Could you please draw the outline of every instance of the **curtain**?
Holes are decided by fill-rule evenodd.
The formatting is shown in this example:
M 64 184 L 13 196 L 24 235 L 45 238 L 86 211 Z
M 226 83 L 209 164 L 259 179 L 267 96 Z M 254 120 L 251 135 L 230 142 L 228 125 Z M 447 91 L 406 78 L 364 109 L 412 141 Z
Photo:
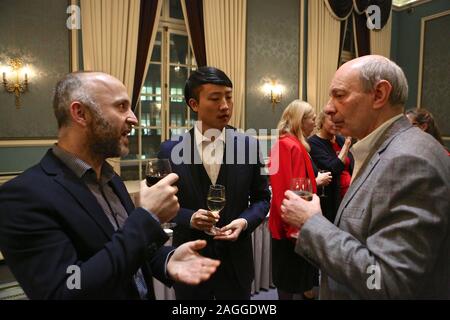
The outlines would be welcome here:
M 327 7 L 329 11 L 334 18 L 338 20 L 345 20 L 349 17 L 352 12 L 353 8 L 353 0 L 324 0 Z
M 390 58 L 391 39 L 392 23 L 392 16 L 390 15 L 385 26 L 380 30 L 374 30 L 376 29 L 370 31 L 370 41 L 371 53 L 381 55 Z
M 189 39 L 192 49 L 193 47 L 194 54 L 197 64 L 199 67 L 207 65 L 206 55 L 205 40 L 204 24 L 203 13 L 203 4 L 202 0 L 180 0 L 186 25 L 188 31 Z
M 151 53 L 154 45 L 161 13 L 162 4 L 163 0 L 141 0 L 140 8 L 139 27 L 139 37 L 137 45 L 136 66 L 136 70 L 134 78 L 134 83 L 132 99 L 132 105 L 135 109 L 139 99 L 140 93 L 146 77 L 151 57 Z
M 84 69 L 89 70 L 106 72 L 116 77 L 124 83 L 131 97 L 132 91 L 134 80 L 139 22 L 139 12 L 140 0 L 134 0 L 125 1 L 119 0 L 81 0 L 82 33 L 83 55 Z
M 245 84 L 246 44 L 246 18 L 247 0 L 204 0 L 203 3 L 205 29 L 205 36 L 206 58 L 209 66 L 213 66 L 222 70 L 229 76 L 233 83 L 234 109 L 230 125 L 243 129 L 245 125 Z
M 365 14 L 357 14 L 355 11 L 352 16 L 353 20 L 353 27 L 355 43 L 356 56 L 358 57 L 371 54 L 370 45 L 370 34 L 366 24 L 367 22 L 367 18 Z
M 341 60 L 341 57 L 344 47 L 345 36 L 348 25 L 348 20 L 343 20 L 341 21 L 340 22 L 340 33 L 339 46 L 338 65 L 338 67 Z
M 387 28 L 390 29 L 390 21 L 389 26 L 385 26 L 388 22 L 391 12 L 392 0 L 324 0 L 328 9 L 334 18 L 338 20 L 346 20 L 351 16 L 353 20 L 353 26 L 356 52 L 356 56 L 361 56 L 373 53 L 381 52 L 383 54 L 389 54 L 386 48 L 388 44 L 390 47 L 390 35 L 388 38 L 387 34 L 390 34 L 390 30 L 383 30 Z M 368 7 L 374 5 L 380 7 L 381 18 L 380 16 L 381 30 L 371 31 L 367 26 L 367 21 L 368 15 L 367 11 Z M 389 41 L 389 44 L 383 43 L 383 41 Z M 371 48 L 373 45 L 377 47 L 372 50 Z M 372 41 L 371 37 L 377 38 Z
M 331 80 L 338 66 L 338 61 L 340 45 L 340 21 L 334 18 L 326 7 L 326 3 L 323 1 L 309 1 L 308 6 L 308 45 L 307 54 L 308 58 L 307 69 L 307 100 L 315 109 L 318 114 L 323 108 L 328 100 L 328 91 Z

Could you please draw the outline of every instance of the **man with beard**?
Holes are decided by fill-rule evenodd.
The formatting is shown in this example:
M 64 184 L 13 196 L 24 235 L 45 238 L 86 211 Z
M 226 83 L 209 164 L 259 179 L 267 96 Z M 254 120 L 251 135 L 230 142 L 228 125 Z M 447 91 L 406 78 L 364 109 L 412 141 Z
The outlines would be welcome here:
M 47 153 L 38 165 L 34 166 L 0 188 L 0 248 L 8 265 L 29 298 L 34 299 L 153 299 L 152 275 L 169 286 L 173 280 L 193 285 L 208 279 L 219 265 L 219 261 L 200 256 L 197 252 L 207 244 L 203 241 L 189 242 L 175 250 L 162 245 L 169 239 L 159 225 L 173 218 L 178 210 L 177 187 L 173 186 L 179 177 L 172 173 L 150 188 L 142 180 L 140 188 L 139 208 L 135 208 L 123 183 L 106 162 L 105 158 L 122 156 L 128 153 L 128 134 L 138 122 L 132 110 L 125 86 L 117 79 L 107 74 L 96 72 L 79 72 L 66 75 L 56 86 L 53 105 L 59 128 L 58 141 Z

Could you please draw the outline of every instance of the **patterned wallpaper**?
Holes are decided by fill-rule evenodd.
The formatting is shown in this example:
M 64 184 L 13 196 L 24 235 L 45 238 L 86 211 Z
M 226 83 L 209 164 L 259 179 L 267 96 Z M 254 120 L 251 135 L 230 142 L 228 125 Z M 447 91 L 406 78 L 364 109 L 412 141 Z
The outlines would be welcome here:
M 422 106 L 428 109 L 435 115 L 435 119 L 441 131 L 442 135 L 450 136 L 450 43 L 449 39 L 450 23 L 450 13 L 435 19 L 425 22 L 423 68 L 422 97 Z M 447 33 L 442 31 L 447 29 Z
M 283 110 L 287 104 L 298 97 L 299 65 L 299 17 L 300 5 L 298 0 L 247 0 L 247 58 L 246 75 L 247 79 L 246 88 L 246 128 L 258 129 L 263 128 L 268 129 L 275 128 L 281 116 Z M 276 79 L 286 88 L 281 103 L 277 104 L 273 113 L 271 104 L 261 91 L 265 79 Z
M 1 110 L 0 123 L 0 139 L 10 138 L 14 139 L 21 138 L 38 138 L 55 137 L 57 133 L 56 121 L 54 118 L 51 103 L 52 92 L 57 80 L 69 71 L 69 35 L 66 26 L 66 20 L 68 16 L 65 12 L 69 1 L 59 0 L 0 0 L 0 7 L 1 16 L 0 23 L 0 63 L 4 64 L 7 58 L 17 56 L 22 57 L 25 63 L 31 64 L 35 73 L 34 77 L 30 77 L 29 91 L 21 97 L 21 109 L 16 110 L 13 95 L 7 93 L 0 87 L 0 106 Z

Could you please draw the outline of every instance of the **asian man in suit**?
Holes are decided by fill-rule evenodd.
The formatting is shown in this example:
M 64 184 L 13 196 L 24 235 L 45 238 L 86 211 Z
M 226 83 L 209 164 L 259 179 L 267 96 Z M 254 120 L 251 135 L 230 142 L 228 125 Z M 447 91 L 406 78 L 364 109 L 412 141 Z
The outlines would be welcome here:
M 304 201 L 288 190 L 281 208 L 285 221 L 301 228 L 295 251 L 307 258 L 321 269 L 320 297 L 324 299 L 450 299 L 450 160 L 442 146 L 431 136 L 412 126 L 403 114 L 408 91 L 406 78 L 400 67 L 385 57 L 370 55 L 351 60 L 339 68 L 335 74 L 330 87 L 330 99 L 325 111 L 344 135 L 354 137 L 359 140 L 352 148 L 355 164 L 351 185 L 341 203 L 333 224 L 321 215 L 320 203 L 317 196 L 310 202 Z
M 54 98 L 54 112 L 58 122 L 58 143 L 53 146 L 39 163 L 0 188 L 0 248 L 12 272 L 28 297 L 33 299 L 153 299 L 152 274 L 168 286 L 174 281 L 181 281 L 193 285 L 205 280 L 214 272 L 220 262 L 198 255 L 197 251 L 205 246 L 206 242 L 190 242 L 176 249 L 162 246 L 168 238 L 159 223 L 172 219 L 179 209 L 174 183 L 179 178 L 173 173 L 149 189 L 143 180 L 140 187 L 140 207 L 135 208 L 123 183 L 106 162 L 106 158 L 122 156 L 128 153 L 128 135 L 137 120 L 132 110 L 126 88 L 119 80 L 107 74 L 98 72 L 75 72 L 67 75 L 57 83 Z
M 192 73 L 185 85 L 185 102 L 198 116 L 198 120 L 192 129 L 180 137 L 164 142 L 161 146 L 159 157 L 170 159 L 173 171 L 179 176 L 177 194 L 181 208 L 175 219 L 177 225 L 174 230 L 174 245 L 180 245 L 190 240 L 205 239 L 209 244 L 200 252 L 206 256 L 221 260 L 221 264 L 214 276 L 206 282 L 196 286 L 174 285 L 177 299 L 249 299 L 254 272 L 251 232 L 263 221 L 268 213 L 270 198 L 267 177 L 262 173 L 263 165 L 259 152 L 258 141 L 253 137 L 238 132 L 235 128 L 227 126 L 233 112 L 232 82 L 223 71 L 212 67 L 202 67 Z M 226 205 L 218 216 L 207 210 L 206 202 L 209 185 L 218 184 L 225 186 L 226 194 Z M 215 236 L 205 234 L 216 222 L 220 229 Z

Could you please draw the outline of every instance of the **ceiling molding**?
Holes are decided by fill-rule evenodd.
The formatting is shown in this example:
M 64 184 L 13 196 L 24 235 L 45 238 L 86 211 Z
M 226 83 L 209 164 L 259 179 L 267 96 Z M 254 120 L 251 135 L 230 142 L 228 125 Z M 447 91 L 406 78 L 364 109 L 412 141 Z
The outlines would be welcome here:
M 396 1 L 393 1 L 392 10 L 397 11 L 401 11 L 408 10 L 414 7 L 427 3 L 433 1 L 431 0 L 414 0 L 416 1 L 412 2 L 402 5 L 395 5 Z

